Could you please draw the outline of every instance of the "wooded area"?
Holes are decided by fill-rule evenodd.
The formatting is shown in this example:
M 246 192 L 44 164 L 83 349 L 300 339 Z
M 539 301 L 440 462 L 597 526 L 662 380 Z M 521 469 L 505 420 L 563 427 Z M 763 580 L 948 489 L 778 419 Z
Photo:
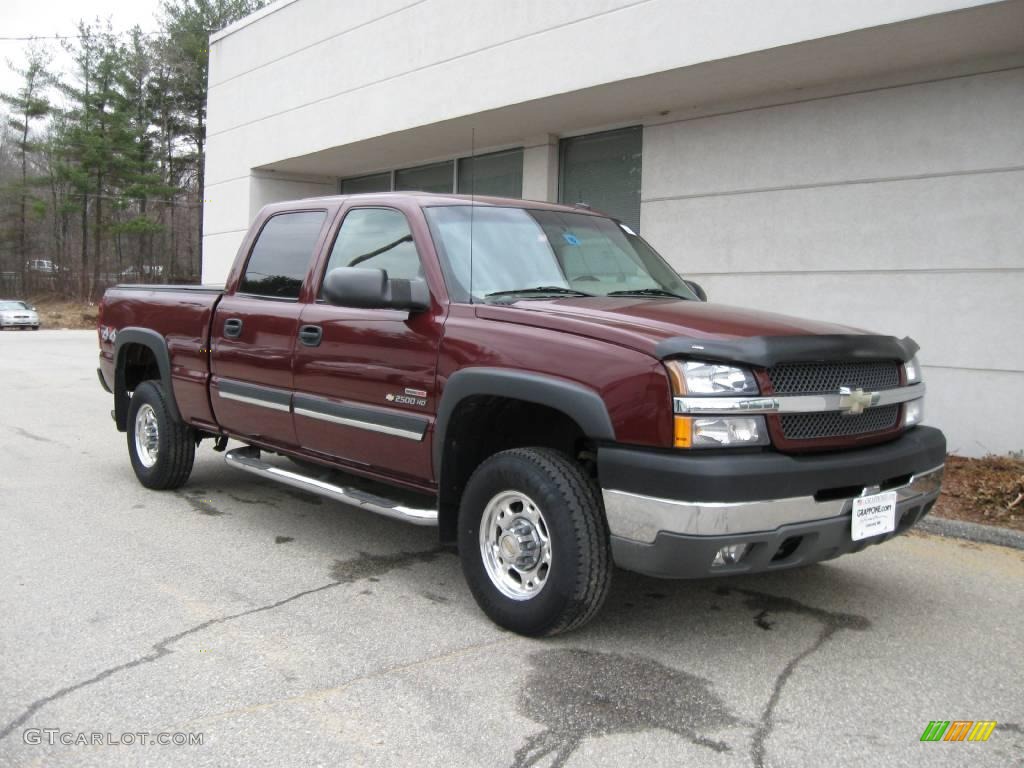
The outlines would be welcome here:
M 157 19 L 158 32 L 115 33 L 109 22 L 79 22 L 77 35 L 59 41 L 72 60 L 71 71 L 50 71 L 53 49 L 41 41 L 32 43 L 23 61 L 11 62 L 22 83 L 15 92 L 0 95 L 6 112 L 0 125 L 0 295 L 10 297 L 45 293 L 94 300 L 108 285 L 119 282 L 197 282 L 201 273 L 202 211 L 209 35 L 266 4 L 266 0 L 163 0 Z

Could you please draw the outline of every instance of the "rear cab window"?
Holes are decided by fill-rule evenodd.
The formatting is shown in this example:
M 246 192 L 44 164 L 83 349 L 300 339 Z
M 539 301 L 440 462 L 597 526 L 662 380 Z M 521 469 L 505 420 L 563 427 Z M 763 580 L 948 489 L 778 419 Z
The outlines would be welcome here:
M 269 218 L 262 228 L 252 249 L 238 288 L 238 292 L 255 296 L 297 300 L 303 283 L 313 261 L 317 242 L 327 214 L 324 210 L 279 213 Z

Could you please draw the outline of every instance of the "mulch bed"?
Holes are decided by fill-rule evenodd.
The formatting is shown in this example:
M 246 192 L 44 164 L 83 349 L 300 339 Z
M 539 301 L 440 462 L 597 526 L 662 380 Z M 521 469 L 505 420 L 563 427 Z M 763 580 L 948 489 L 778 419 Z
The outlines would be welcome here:
M 949 455 L 947 459 L 941 497 L 931 512 L 938 517 L 999 526 L 1024 531 L 1024 458 L 993 456 L 976 459 Z

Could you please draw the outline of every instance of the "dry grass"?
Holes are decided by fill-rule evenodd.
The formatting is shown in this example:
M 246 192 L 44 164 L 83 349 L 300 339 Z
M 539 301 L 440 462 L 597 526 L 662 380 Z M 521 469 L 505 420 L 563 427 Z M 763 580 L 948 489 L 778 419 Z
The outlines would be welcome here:
M 1024 530 L 1024 459 L 1015 457 L 990 456 L 978 459 L 967 458 L 950 455 L 947 460 L 942 494 L 932 513 L 940 517 L 994 525 L 1020 530 Z
M 98 308 L 96 304 L 73 300 L 59 299 L 51 297 L 42 297 L 35 299 L 28 299 L 29 303 L 35 306 L 39 314 L 42 329 L 87 329 L 92 330 L 96 328 Z

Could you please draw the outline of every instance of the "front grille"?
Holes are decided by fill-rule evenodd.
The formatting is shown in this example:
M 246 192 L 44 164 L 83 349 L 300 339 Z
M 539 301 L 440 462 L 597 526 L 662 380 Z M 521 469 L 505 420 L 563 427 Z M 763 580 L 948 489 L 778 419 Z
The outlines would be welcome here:
M 838 412 L 828 412 L 804 414 L 784 415 L 780 417 L 782 432 L 786 439 L 795 441 L 837 437 L 846 437 L 885 431 L 895 427 L 899 414 L 900 405 L 887 405 L 869 409 L 858 415 L 845 416 Z
M 781 363 L 767 370 L 775 394 L 809 394 L 838 393 L 840 387 L 861 388 L 866 391 L 875 391 L 895 388 L 900 385 L 898 363 L 890 361 L 874 361 L 870 362 L 835 362 Z

